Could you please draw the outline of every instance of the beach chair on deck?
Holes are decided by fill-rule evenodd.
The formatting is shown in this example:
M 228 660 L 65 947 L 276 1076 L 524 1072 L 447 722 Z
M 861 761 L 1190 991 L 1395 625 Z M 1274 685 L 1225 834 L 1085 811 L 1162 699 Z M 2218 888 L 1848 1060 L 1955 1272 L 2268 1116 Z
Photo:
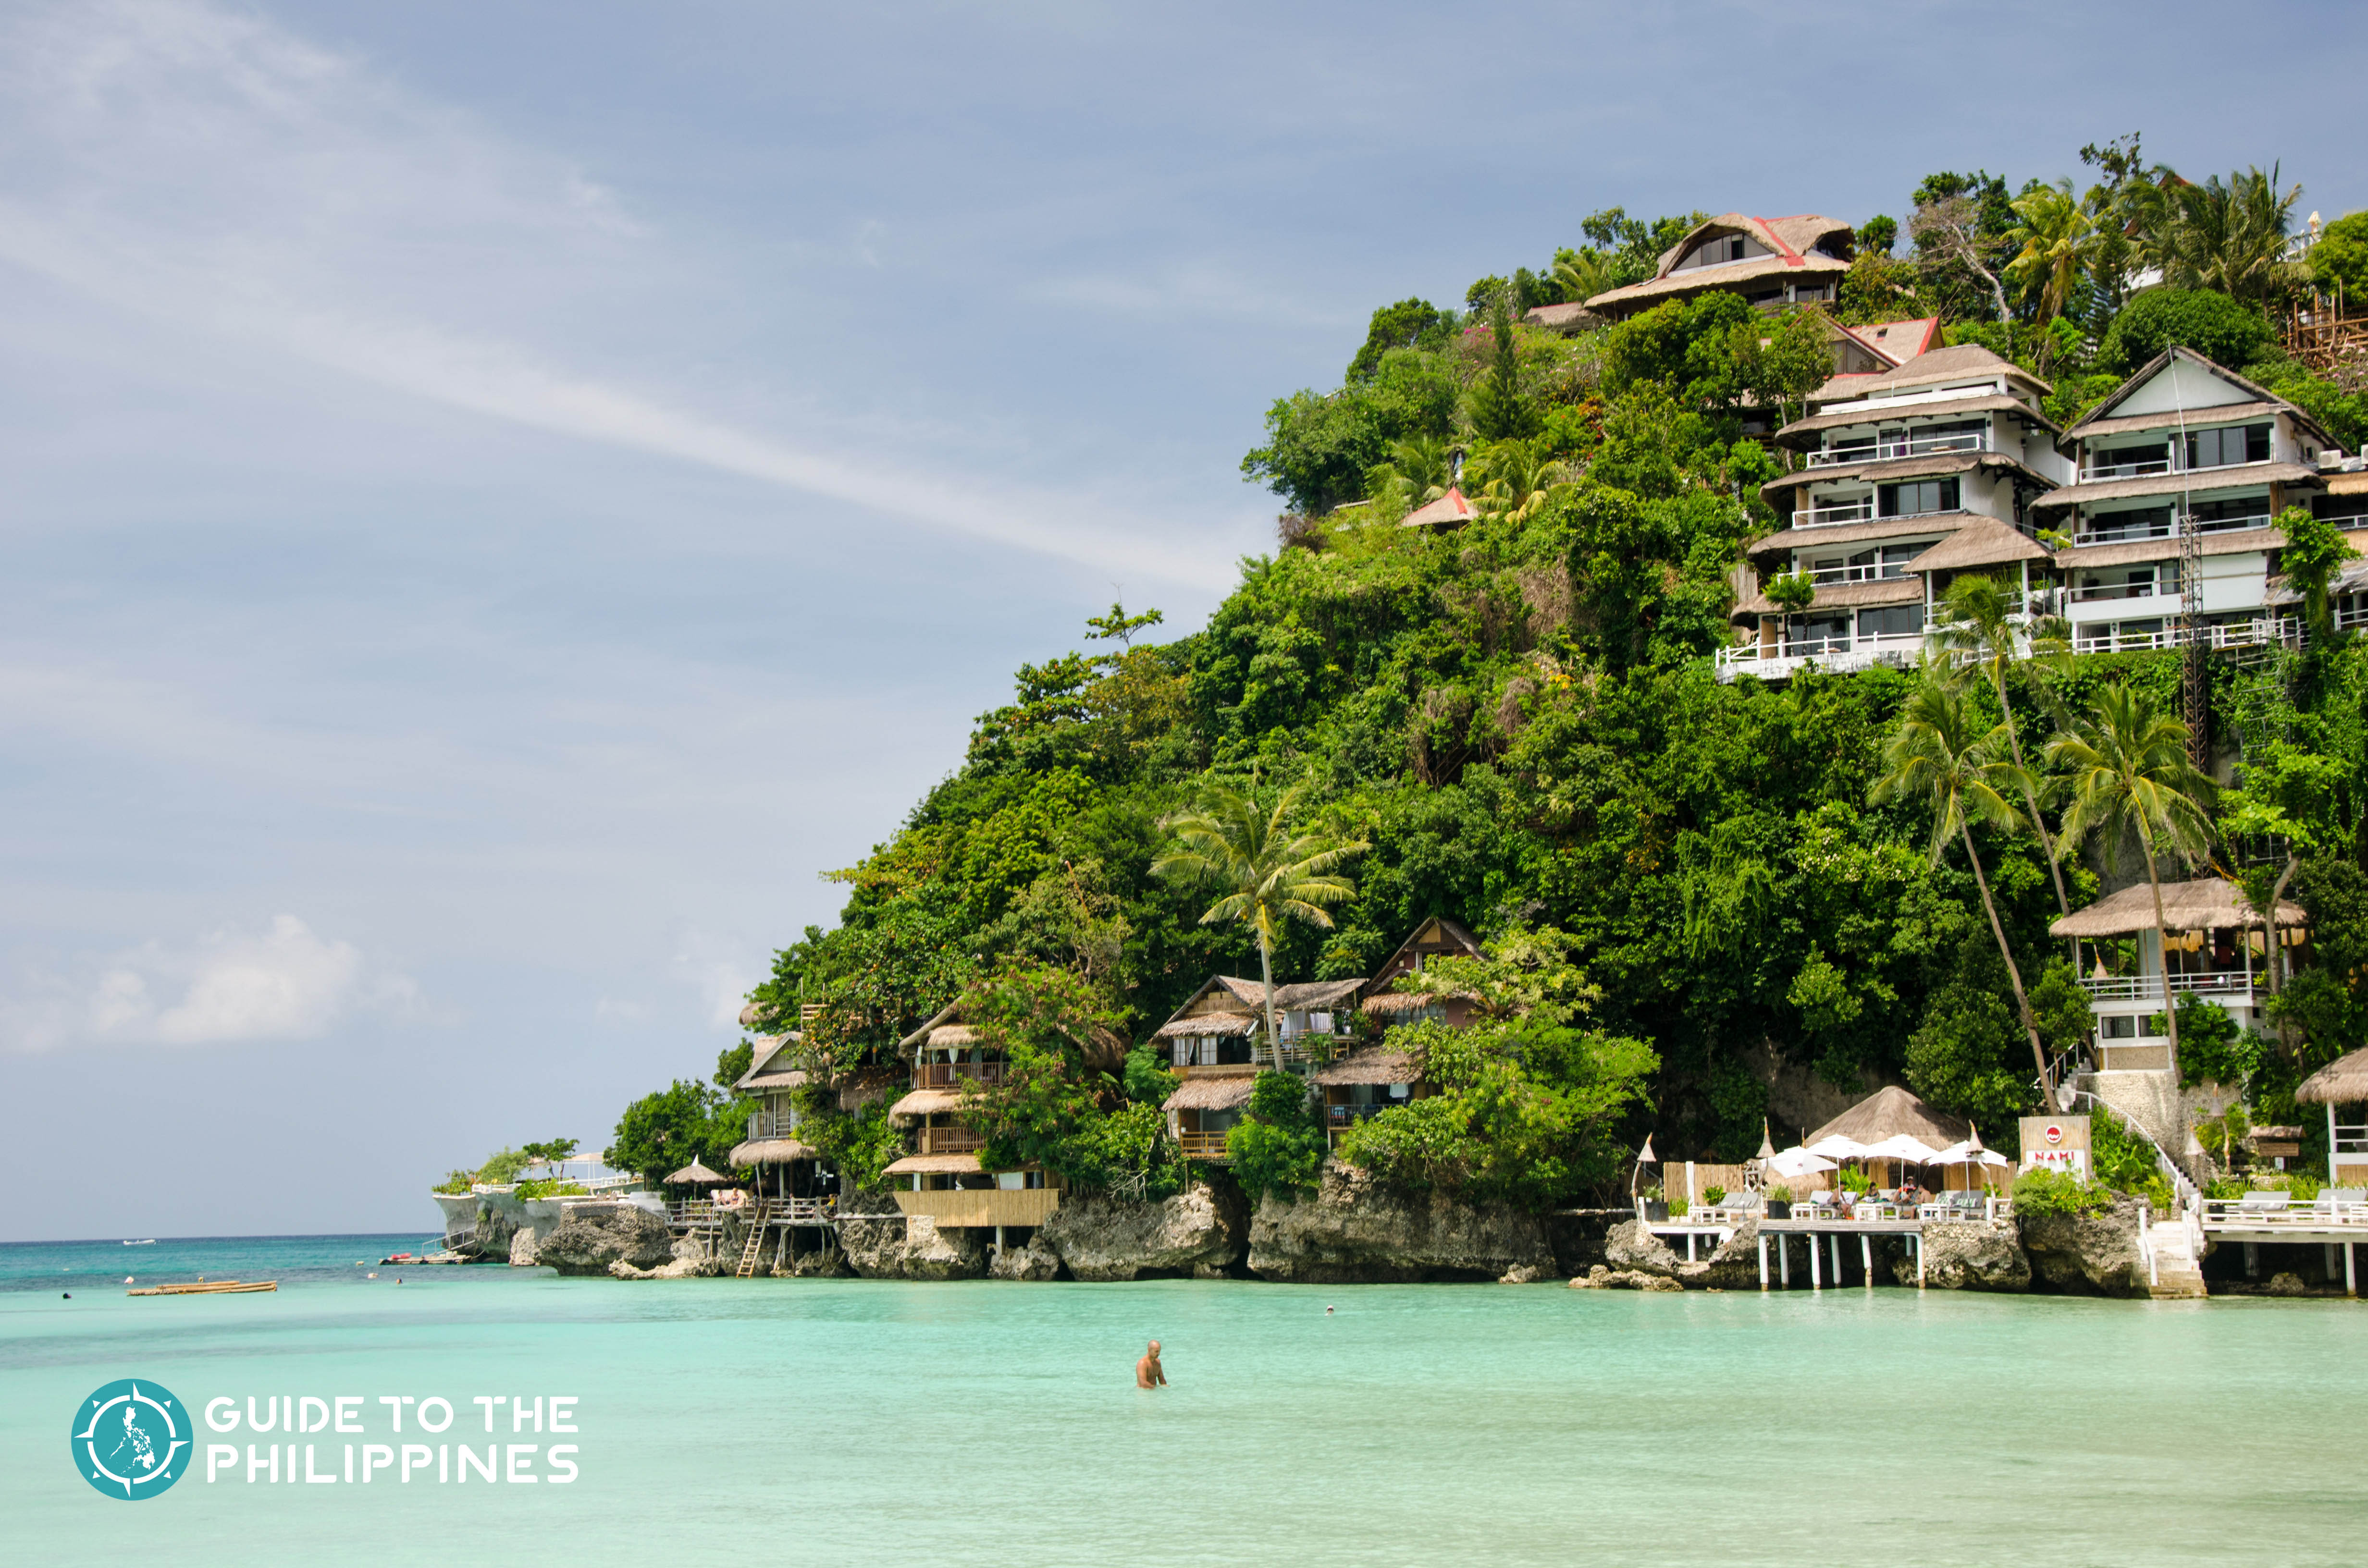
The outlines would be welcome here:
M 2315 1207 L 2318 1215 L 2333 1221 L 2357 1221 L 2368 1219 L 2368 1213 L 2362 1213 L 2363 1200 L 2368 1200 L 2368 1188 L 2323 1188 L 2318 1195 Z

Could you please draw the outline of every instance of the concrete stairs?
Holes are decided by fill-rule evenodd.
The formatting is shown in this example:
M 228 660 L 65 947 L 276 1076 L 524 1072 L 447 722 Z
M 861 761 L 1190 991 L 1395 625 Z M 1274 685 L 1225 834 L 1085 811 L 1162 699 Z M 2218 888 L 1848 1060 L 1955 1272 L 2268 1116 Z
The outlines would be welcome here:
M 2192 1237 L 2183 1218 L 2148 1227 L 2147 1243 L 2153 1254 L 2153 1281 L 2146 1293 L 2153 1299 L 2203 1299 L 2208 1294 L 2197 1259 L 2193 1256 Z

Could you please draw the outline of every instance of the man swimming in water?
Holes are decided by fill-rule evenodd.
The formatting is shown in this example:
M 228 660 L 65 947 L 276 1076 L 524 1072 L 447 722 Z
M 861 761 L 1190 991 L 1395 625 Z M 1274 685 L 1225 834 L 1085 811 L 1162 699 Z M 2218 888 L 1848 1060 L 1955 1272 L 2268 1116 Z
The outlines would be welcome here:
M 1135 1369 L 1138 1388 L 1146 1389 L 1167 1384 L 1160 1361 L 1161 1343 L 1154 1339 L 1149 1344 L 1147 1353 L 1139 1359 Z

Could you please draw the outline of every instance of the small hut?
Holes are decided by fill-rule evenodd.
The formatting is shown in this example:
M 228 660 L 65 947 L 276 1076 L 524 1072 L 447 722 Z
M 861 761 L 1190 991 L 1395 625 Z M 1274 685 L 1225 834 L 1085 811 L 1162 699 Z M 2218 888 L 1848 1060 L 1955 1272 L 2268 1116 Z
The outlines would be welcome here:
M 2328 1184 L 2335 1187 L 2368 1186 L 2368 1048 L 2352 1051 L 2310 1075 L 2294 1090 L 2297 1103 L 2325 1106 L 2328 1137 Z M 2339 1117 L 2338 1107 L 2350 1107 L 2350 1120 Z
M 1351 1051 L 1312 1074 L 1309 1081 L 1322 1091 L 1328 1145 L 1337 1145 L 1338 1139 L 1357 1122 L 1382 1110 L 1429 1096 L 1433 1088 L 1425 1080 L 1420 1058 L 1411 1052 L 1368 1047 Z

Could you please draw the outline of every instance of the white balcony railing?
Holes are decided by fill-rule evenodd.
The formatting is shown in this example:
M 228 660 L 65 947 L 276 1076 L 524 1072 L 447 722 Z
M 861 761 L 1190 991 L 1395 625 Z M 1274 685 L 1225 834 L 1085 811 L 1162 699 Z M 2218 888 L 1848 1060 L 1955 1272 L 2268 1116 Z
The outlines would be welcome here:
M 2068 598 L 2071 603 L 2084 604 L 2179 595 L 2180 589 L 2175 580 L 2161 584 L 2150 579 L 2126 583 L 2089 585 L 2069 590 Z
M 1791 523 L 1797 528 L 1834 526 L 1869 521 L 1874 518 L 1873 497 L 1868 496 L 1852 502 L 1826 506 L 1814 506 L 1796 509 Z
M 2093 629 L 2076 629 L 2073 645 L 2076 653 L 2140 652 L 2157 651 L 2187 646 L 2191 640 L 2185 628 L 2175 624 L 2149 631 L 2125 631 L 2110 625 Z M 2301 640 L 2301 623 L 2292 617 L 2204 626 L 2202 630 L 2203 645 L 2213 650 L 2272 645 L 2297 646 Z
M 772 1139 L 791 1139 L 797 1136 L 798 1118 L 795 1112 L 774 1112 L 760 1110 L 749 1114 L 746 1125 L 746 1138 L 751 1141 Z
M 2079 473 L 2079 483 L 2085 483 L 2159 475 L 2172 472 L 2168 459 L 2110 464 L 2090 464 L 2083 467 Z
M 2165 977 L 2158 973 L 2135 976 L 2082 978 L 2080 983 L 2094 1002 L 2162 1001 Z M 2195 973 L 2174 973 L 2169 977 L 2172 993 L 2216 996 L 2250 996 L 2255 978 L 2243 971 Z
M 2072 543 L 2077 547 L 2175 538 L 2189 530 L 2199 536 L 2228 532 L 2269 528 L 2271 519 L 2271 514 L 2266 511 L 2239 517 L 2194 519 L 2191 529 L 2183 529 L 2177 520 L 2149 516 L 2146 520 L 2115 527 L 2095 527 L 2093 521 L 2077 530 Z
M 1715 662 L 1722 676 L 1730 676 L 1730 672 L 1749 669 L 1770 674 L 1773 666 L 1782 666 L 1783 673 L 1810 661 L 1835 670 L 1865 668 L 1886 658 L 1911 663 L 1927 641 L 1924 632 L 1791 638 L 1770 644 L 1748 643 L 1720 650 Z
M 1908 574 L 1909 569 L 1906 563 L 1895 562 L 1890 563 L 1875 562 L 1818 569 L 1808 573 L 1812 584 L 1818 585 L 1903 579 Z
M 1993 449 L 1987 432 L 1968 432 L 1937 436 L 1918 436 L 1901 438 L 1869 440 L 1825 448 L 1808 454 L 1807 467 L 1816 468 L 1913 457 Z

